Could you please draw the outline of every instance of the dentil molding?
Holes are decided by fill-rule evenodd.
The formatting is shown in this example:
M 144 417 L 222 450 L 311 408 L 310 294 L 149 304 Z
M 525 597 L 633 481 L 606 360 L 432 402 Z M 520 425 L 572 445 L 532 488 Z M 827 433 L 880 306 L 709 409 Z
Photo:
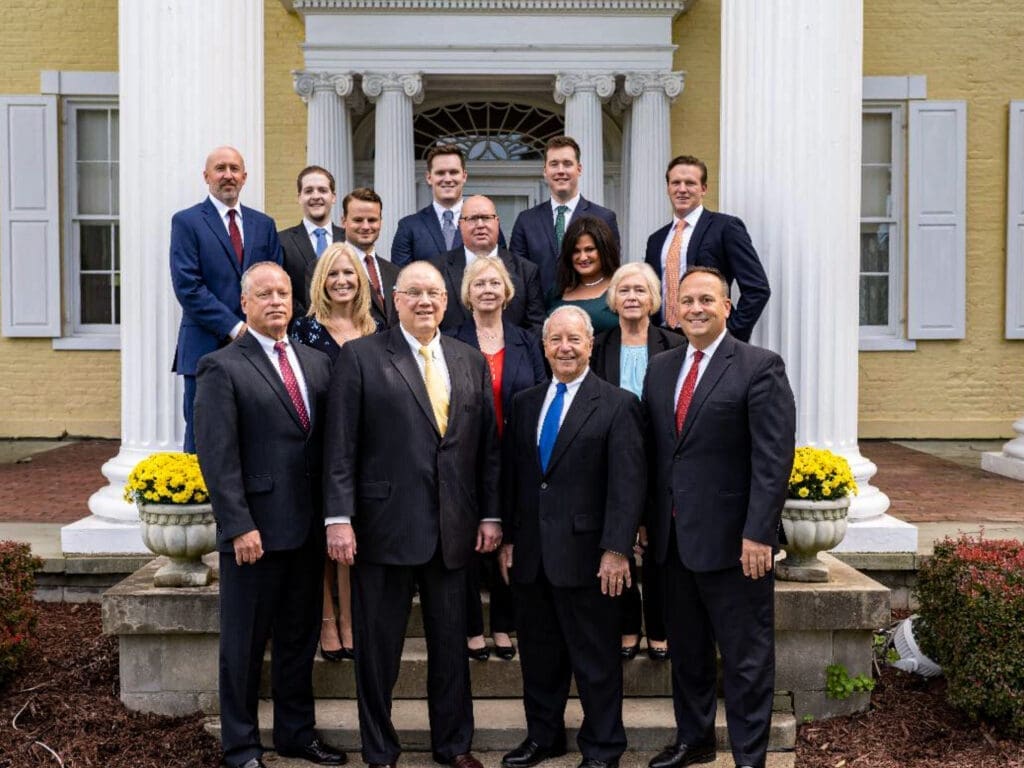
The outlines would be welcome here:
M 675 16 L 686 11 L 696 0 L 294 0 L 291 7 L 300 12 L 345 11 L 414 11 L 447 12 L 486 11 L 519 12 L 587 13 L 595 11 L 633 15 L 671 13 Z

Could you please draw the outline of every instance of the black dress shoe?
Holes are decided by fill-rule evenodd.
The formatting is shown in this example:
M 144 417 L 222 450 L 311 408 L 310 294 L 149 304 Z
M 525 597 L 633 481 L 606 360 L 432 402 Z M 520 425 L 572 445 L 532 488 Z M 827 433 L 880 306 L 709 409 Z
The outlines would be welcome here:
M 499 658 L 506 661 L 510 661 L 516 656 L 517 650 L 514 645 L 504 646 L 500 645 L 496 645 L 494 649 L 495 655 Z
M 267 768 L 260 758 L 253 758 L 248 761 L 237 768 Z
M 579 764 L 578 768 L 618 768 L 619 764 L 619 760 L 617 759 L 606 761 L 599 760 L 595 758 L 584 758 Z
M 530 768 L 549 758 L 562 756 L 566 751 L 564 747 L 543 747 L 528 738 L 517 747 L 503 756 L 501 763 L 504 768 Z
M 647 651 L 648 657 L 653 661 L 664 661 L 668 660 L 669 656 L 668 648 L 659 648 L 648 646 Z
M 479 649 L 475 649 L 467 647 L 467 656 L 471 659 L 478 661 L 487 661 L 490 655 L 490 651 L 486 646 Z
M 277 749 L 278 754 L 285 757 L 296 757 L 320 765 L 344 765 L 347 761 L 346 753 L 329 746 L 314 738 L 310 744 L 296 749 Z
M 713 762 L 716 758 L 716 745 L 713 740 L 700 745 L 693 745 L 681 744 L 668 746 L 652 759 L 649 763 L 649 768 L 680 768 L 687 765 L 698 763 L 706 763 Z
M 631 646 L 622 646 L 620 653 L 621 657 L 626 660 L 633 660 L 637 655 L 640 648 L 640 641 L 639 637 L 635 644 Z

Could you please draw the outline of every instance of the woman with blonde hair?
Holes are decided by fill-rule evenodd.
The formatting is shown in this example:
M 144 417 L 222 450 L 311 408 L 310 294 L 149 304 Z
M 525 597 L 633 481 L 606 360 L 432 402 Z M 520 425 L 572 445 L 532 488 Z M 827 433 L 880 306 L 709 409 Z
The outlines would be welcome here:
M 330 245 L 319 259 L 311 280 L 308 314 L 293 321 L 291 335 L 294 340 L 326 353 L 334 362 L 343 344 L 354 339 L 373 334 L 380 329 L 370 314 L 371 290 L 368 277 L 353 247 L 343 242 Z M 354 658 L 350 576 L 349 566 L 326 559 L 324 576 L 323 619 L 321 629 L 320 654 L 327 662 Z

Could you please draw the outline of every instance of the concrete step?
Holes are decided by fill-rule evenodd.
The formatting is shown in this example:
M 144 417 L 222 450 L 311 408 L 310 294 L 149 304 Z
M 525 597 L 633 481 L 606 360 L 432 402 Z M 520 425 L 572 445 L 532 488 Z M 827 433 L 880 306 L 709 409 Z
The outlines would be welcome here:
M 473 744 L 475 749 L 483 751 L 500 751 L 515 748 L 527 735 L 521 699 L 474 700 L 474 710 L 476 729 Z M 625 699 L 622 713 L 631 751 L 656 751 L 675 740 L 676 729 L 671 698 L 648 698 L 644 699 Z M 325 742 L 350 752 L 358 752 L 359 739 L 357 705 L 354 700 L 335 699 L 316 701 L 317 731 Z M 410 752 L 429 752 L 430 744 L 426 700 L 407 700 L 393 701 L 392 719 L 404 749 Z M 795 748 L 796 720 L 792 712 L 776 711 L 773 715 L 769 746 L 771 751 L 787 751 Z M 578 700 L 569 700 L 565 718 L 569 746 L 575 745 L 576 733 L 582 721 L 582 711 Z M 272 703 L 268 700 L 260 700 L 259 717 L 262 743 L 269 747 L 272 743 Z M 728 750 L 728 742 L 724 705 L 720 700 L 716 720 L 716 735 L 720 750 Z M 207 730 L 220 738 L 220 720 L 214 719 L 207 726 Z
M 474 698 L 515 698 L 522 695 L 522 679 L 519 654 L 511 661 L 500 660 L 493 654 L 487 662 L 469 661 Z M 625 696 L 671 696 L 670 662 L 654 662 L 643 653 L 632 660 L 623 662 L 624 686 Z M 423 637 L 406 638 L 398 682 L 392 695 L 396 699 L 422 698 L 426 693 L 427 666 L 426 642 Z M 343 698 L 355 698 L 354 662 L 350 661 L 326 662 L 318 654 L 315 660 L 313 677 L 315 697 L 324 699 Z M 264 660 L 261 685 L 261 696 L 270 697 L 270 658 L 269 651 Z
M 264 754 L 263 759 L 268 768 L 309 768 L 310 763 L 299 759 L 281 757 L 272 752 Z M 648 761 L 658 753 L 652 751 L 626 752 L 620 761 L 620 768 L 647 768 Z M 404 753 L 401 758 L 401 768 L 437 768 L 430 755 L 425 753 Z M 795 768 L 795 754 L 791 752 L 773 752 L 768 755 L 766 768 Z M 543 763 L 544 768 L 576 768 L 582 759 L 580 753 L 569 753 L 562 757 L 550 759 Z M 474 752 L 485 768 L 501 768 L 502 751 Z M 734 768 L 734 762 L 730 752 L 719 752 L 714 762 L 702 764 L 702 768 Z M 358 755 L 350 755 L 349 765 L 359 765 Z

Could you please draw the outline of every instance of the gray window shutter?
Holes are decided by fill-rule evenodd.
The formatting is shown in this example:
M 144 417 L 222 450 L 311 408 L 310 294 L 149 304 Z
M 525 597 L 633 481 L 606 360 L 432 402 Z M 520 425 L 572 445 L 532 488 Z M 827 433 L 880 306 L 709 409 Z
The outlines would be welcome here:
M 1009 117 L 1008 204 L 1007 218 L 1006 325 L 1005 334 L 1007 339 L 1024 339 L 1024 101 L 1010 101 Z
M 5 336 L 34 337 L 58 337 L 61 332 L 57 97 L 52 95 L 0 96 L 0 310 L 2 314 L 2 331 Z
M 962 339 L 965 335 L 966 294 L 966 103 L 962 101 L 921 101 L 909 103 L 908 158 L 908 337 L 912 339 Z

